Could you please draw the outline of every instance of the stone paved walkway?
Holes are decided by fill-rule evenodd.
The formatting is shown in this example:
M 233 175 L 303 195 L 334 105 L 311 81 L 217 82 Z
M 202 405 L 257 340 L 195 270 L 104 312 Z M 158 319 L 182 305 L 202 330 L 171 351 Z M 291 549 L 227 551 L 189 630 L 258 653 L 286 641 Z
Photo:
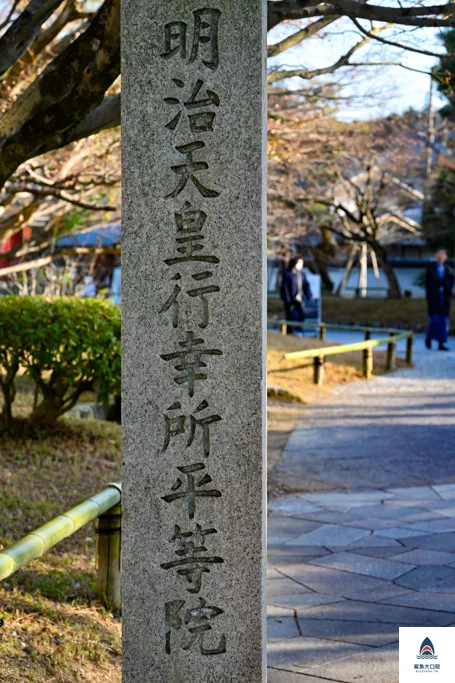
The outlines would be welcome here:
M 455 625 L 455 354 L 417 350 L 415 368 L 367 382 L 359 382 L 342 388 L 332 398 L 306 411 L 304 419 L 291 436 L 282 458 L 271 475 L 289 493 L 269 502 L 268 577 L 269 683 L 315 683 L 324 680 L 351 683 L 395 683 L 398 679 L 398 626 Z

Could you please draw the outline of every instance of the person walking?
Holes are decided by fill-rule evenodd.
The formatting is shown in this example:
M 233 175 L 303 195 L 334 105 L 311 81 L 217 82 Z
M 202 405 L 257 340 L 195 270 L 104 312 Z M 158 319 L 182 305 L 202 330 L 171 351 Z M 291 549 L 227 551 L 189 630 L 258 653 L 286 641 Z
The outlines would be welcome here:
M 289 260 L 287 268 L 283 272 L 281 288 L 281 298 L 284 304 L 286 320 L 293 321 L 304 322 L 305 318 L 304 311 L 304 299 L 313 300 L 311 289 L 307 279 L 303 271 L 304 263 L 302 258 L 298 257 L 294 257 Z M 298 333 L 299 329 L 287 324 L 287 334 L 291 334 Z M 302 327 L 300 330 L 303 333 Z
M 429 323 L 427 331 L 425 343 L 427 348 L 430 349 L 432 340 L 436 340 L 439 344 L 439 350 L 445 351 L 449 350 L 446 345 L 447 341 L 449 326 L 449 316 L 452 292 L 454 284 L 454 275 L 452 270 L 446 262 L 448 257 L 446 249 L 439 249 L 435 255 L 436 260 L 428 266 L 426 274 L 426 296 L 428 305 Z

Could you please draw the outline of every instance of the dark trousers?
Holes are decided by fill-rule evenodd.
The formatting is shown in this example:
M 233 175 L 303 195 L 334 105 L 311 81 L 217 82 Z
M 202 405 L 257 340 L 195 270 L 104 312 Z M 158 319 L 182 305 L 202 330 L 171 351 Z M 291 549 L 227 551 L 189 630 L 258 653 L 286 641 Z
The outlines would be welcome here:
M 303 306 L 303 302 L 295 301 L 290 303 L 285 303 L 286 320 L 289 321 L 304 322 L 305 318 Z M 303 332 L 302 328 L 289 325 L 287 325 L 287 334 L 294 334 L 299 331 Z
M 444 315 L 431 315 L 426 337 L 428 341 L 435 340 L 439 342 L 439 344 L 446 344 L 448 336 L 449 321 L 449 317 Z

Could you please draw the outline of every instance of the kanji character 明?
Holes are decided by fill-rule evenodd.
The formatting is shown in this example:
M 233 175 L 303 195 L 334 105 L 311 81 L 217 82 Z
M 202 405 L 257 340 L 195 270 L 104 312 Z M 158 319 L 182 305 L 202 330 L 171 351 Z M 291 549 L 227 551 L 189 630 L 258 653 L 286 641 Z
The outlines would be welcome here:
M 176 198 L 185 188 L 190 179 L 193 184 L 204 198 L 215 198 L 219 196 L 220 192 L 210 189 L 203 185 L 201 181 L 196 176 L 196 174 L 209 168 L 208 163 L 204 161 L 194 161 L 193 156 L 195 151 L 205 148 L 205 143 L 201 141 L 196 141 L 183 145 L 176 146 L 176 150 L 185 157 L 184 163 L 177 165 L 171 167 L 172 171 L 180 178 L 178 185 L 172 192 L 165 196 L 165 199 Z
M 218 533 L 215 529 L 211 528 L 203 530 L 200 524 L 196 524 L 193 531 L 185 532 L 177 525 L 175 525 L 174 534 L 169 541 L 177 544 L 178 548 L 175 552 L 179 559 L 165 563 L 160 565 L 165 570 L 176 569 L 178 574 L 186 577 L 187 581 L 191 587 L 186 590 L 191 593 L 199 593 L 202 585 L 202 574 L 210 572 L 209 566 L 213 564 L 222 564 L 224 561 L 221 557 L 204 555 L 207 551 L 205 544 L 205 537 L 209 535 Z
M 207 458 L 210 454 L 210 425 L 223 420 L 219 415 L 211 415 L 199 418 L 197 417 L 198 413 L 205 411 L 208 407 L 208 403 L 204 399 L 197 407 L 194 414 L 189 415 L 189 433 L 187 441 L 187 447 L 191 446 L 194 440 L 197 429 L 200 428 L 202 432 L 202 438 L 204 454 Z M 174 416 L 165 415 L 165 438 L 162 453 L 166 452 L 172 437 L 178 436 L 186 433 L 186 428 L 187 416 L 181 414 Z M 167 411 L 173 411 L 180 410 L 181 406 L 180 402 L 176 402 L 169 407 Z
M 178 632 L 184 630 L 189 636 L 187 640 L 183 642 L 181 646 L 183 650 L 188 650 L 198 642 L 199 650 L 202 655 L 214 655 L 226 653 L 226 638 L 224 634 L 219 637 L 217 645 L 211 648 L 206 647 L 205 638 L 209 631 L 213 628 L 210 622 L 224 613 L 223 609 L 213 606 L 208 606 L 206 600 L 199 598 L 199 604 L 194 608 L 186 608 L 182 615 L 182 611 L 185 607 L 185 601 L 181 600 L 176 600 L 165 604 L 166 652 L 170 655 L 172 646 L 171 637 L 173 632 Z
M 211 478 L 207 473 L 197 480 L 197 473 L 201 472 L 206 468 L 201 462 L 191 465 L 176 468 L 187 477 L 187 486 L 185 490 L 181 490 L 183 483 L 179 476 L 170 490 L 173 492 L 161 498 L 166 502 L 171 503 L 181 499 L 185 500 L 187 506 L 189 518 L 193 519 L 195 514 L 197 498 L 205 497 L 212 498 L 220 498 L 222 493 L 214 489 L 205 489 L 204 487 L 212 482 Z
M 209 321 L 209 303 L 207 295 L 221 291 L 219 286 L 212 284 L 198 287 L 187 290 L 187 295 L 192 298 L 199 298 L 202 305 L 202 320 L 198 325 L 201 329 L 205 329 L 208 325 Z M 173 327 L 177 329 L 179 322 L 179 297 L 182 292 L 182 288 L 177 284 L 175 284 L 172 293 L 165 303 L 160 312 L 165 312 L 172 309 L 172 314 Z M 199 281 L 212 277 L 214 275 L 209 270 L 204 272 L 193 274 L 192 279 Z M 177 281 L 181 280 L 181 276 L 179 272 L 171 279 Z
M 194 133 L 212 132 L 216 114 L 212 111 L 197 111 L 213 106 L 218 107 L 220 103 L 219 96 L 212 90 L 206 88 L 206 97 L 200 95 L 204 82 L 198 78 L 195 84 L 188 100 L 181 102 L 179 98 L 173 97 L 166 97 L 164 100 L 166 104 L 173 106 L 179 106 L 180 109 L 166 125 L 168 129 L 174 131 L 180 123 L 184 108 L 189 112 L 188 116 L 190 124 L 190 131 Z M 184 80 L 176 79 L 172 79 L 174 84 L 182 90 L 185 86 Z
M 174 378 L 174 382 L 179 385 L 188 384 L 188 393 L 191 398 L 194 394 L 195 382 L 198 380 L 207 380 L 207 374 L 199 370 L 208 367 L 201 357 L 207 355 L 215 355 L 220 356 L 224 353 L 218 349 L 211 349 L 199 348 L 204 344 L 204 340 L 195 337 L 193 331 L 187 331 L 185 339 L 179 343 L 183 350 L 161 355 L 161 358 L 166 361 L 178 360 L 178 363 L 174 366 L 177 371 L 184 373 Z
M 202 63 L 211 70 L 216 70 L 219 65 L 219 45 L 218 41 L 220 10 L 209 8 L 202 8 L 193 12 L 194 24 L 192 43 L 188 63 L 193 63 L 201 55 Z M 161 54 L 162 58 L 169 59 L 177 55 L 182 59 L 187 59 L 187 43 L 188 23 L 181 21 L 174 21 L 166 24 L 164 34 L 164 50 Z

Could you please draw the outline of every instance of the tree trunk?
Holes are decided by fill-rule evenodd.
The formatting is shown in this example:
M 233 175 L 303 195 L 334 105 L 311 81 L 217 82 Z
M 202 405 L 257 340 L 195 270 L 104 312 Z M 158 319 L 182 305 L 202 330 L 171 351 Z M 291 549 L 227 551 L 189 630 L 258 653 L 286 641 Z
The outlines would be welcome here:
M 379 264 L 383 271 L 387 279 L 389 292 L 388 293 L 390 299 L 401 299 L 402 295 L 400 286 L 397 277 L 393 268 L 388 261 L 388 257 L 386 249 L 377 243 L 372 246 L 377 257 Z

